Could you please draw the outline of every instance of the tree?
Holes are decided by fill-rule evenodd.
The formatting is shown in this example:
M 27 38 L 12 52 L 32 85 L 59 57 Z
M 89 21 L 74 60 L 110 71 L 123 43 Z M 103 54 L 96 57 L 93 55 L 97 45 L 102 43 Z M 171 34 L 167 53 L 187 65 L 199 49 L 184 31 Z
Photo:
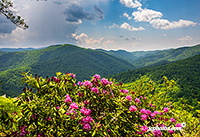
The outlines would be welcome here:
M 28 27 L 29 26 L 25 23 L 24 19 L 21 19 L 21 17 L 16 15 L 15 13 L 16 12 L 11 9 L 12 7 L 13 9 L 13 3 L 9 0 L 1 0 L 0 3 L 0 14 L 3 15 L 8 19 L 14 24 L 19 27 L 23 29 L 27 29 Z
M 4 83 L 1 83 L 2 81 L 0 79 L 0 87 L 1 89 L 1 85 Z
M 13 6 L 13 3 L 9 0 L 0 0 L 0 15 L 3 15 L 8 19 L 14 24 L 18 27 L 22 28 L 23 29 L 27 29 L 28 27 L 29 26 L 25 23 L 24 19 L 21 18 L 21 16 L 16 15 L 15 11 L 12 10 Z M 42 1 L 46 1 L 48 0 L 44 0 Z M 36 0 L 39 1 L 41 0 Z

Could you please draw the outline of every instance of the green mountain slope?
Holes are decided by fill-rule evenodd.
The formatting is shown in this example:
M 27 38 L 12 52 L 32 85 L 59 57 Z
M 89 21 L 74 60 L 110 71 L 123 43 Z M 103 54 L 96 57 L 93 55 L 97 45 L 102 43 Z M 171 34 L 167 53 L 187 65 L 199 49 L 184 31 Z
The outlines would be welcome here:
M 196 109 L 200 109 L 200 107 L 197 103 L 197 101 L 200 101 L 200 54 L 189 58 L 182 60 L 177 61 L 164 65 L 153 67 L 149 67 L 132 70 L 127 71 L 122 73 L 113 75 L 112 77 L 118 81 L 124 82 L 126 83 L 134 81 L 141 75 L 149 75 L 154 81 L 158 81 L 159 80 L 164 76 L 168 77 L 166 78 L 177 80 L 177 82 L 181 87 L 181 92 L 178 93 L 173 97 L 175 101 L 179 100 L 181 97 L 188 100 L 188 103 L 195 107 Z
M 196 46 L 189 47 L 185 47 L 174 49 L 161 50 L 149 51 L 142 51 L 128 52 L 124 50 L 113 51 L 113 50 L 108 51 L 100 49 L 96 49 L 102 51 L 116 57 L 127 61 L 131 63 L 136 67 L 139 68 L 147 66 L 154 65 L 165 64 L 171 62 L 188 58 L 198 54 L 200 54 L 200 45 L 196 45 Z
M 4 54 L 6 53 L 4 51 L 0 51 L 0 56 Z
M 148 55 L 138 59 L 139 60 L 134 61 L 133 64 L 134 66 L 139 67 L 147 66 L 152 65 L 159 62 L 166 61 L 175 61 L 185 59 L 191 57 L 195 55 L 200 54 L 200 45 L 195 45 L 197 46 L 189 47 L 184 47 L 175 49 L 171 49 L 162 51 L 159 51 L 153 54 Z
M 49 76 L 54 76 L 56 72 L 60 72 L 65 73 L 69 72 L 77 74 L 77 80 L 83 80 L 97 73 L 103 76 L 117 73 L 125 71 L 129 69 L 133 69 L 135 68 L 132 64 L 127 62 L 123 60 L 112 56 L 103 52 L 89 49 L 86 49 L 71 45 L 58 45 L 56 46 L 51 46 L 47 48 L 38 50 L 25 51 L 15 52 L 10 52 L 0 56 L 0 78 L 4 84 L 0 92 L 4 93 L 7 91 L 13 91 L 17 93 L 21 93 L 19 84 L 15 84 L 21 79 L 19 73 L 25 71 L 25 72 L 29 71 L 33 74 L 37 74 L 44 77 Z

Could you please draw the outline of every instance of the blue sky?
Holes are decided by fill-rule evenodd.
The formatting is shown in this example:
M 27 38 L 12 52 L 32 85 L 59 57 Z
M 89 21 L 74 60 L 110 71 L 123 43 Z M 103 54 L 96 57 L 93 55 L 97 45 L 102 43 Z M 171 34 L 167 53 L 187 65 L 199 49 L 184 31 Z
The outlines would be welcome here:
M 4 17 L 0 14 L 0 48 L 10 47 L 14 48 L 21 47 L 29 47 L 38 48 L 56 44 L 61 44 L 68 43 L 77 45 L 81 47 L 96 49 L 101 48 L 107 50 L 116 50 L 121 49 L 129 51 L 153 50 L 157 50 L 182 47 L 185 46 L 193 46 L 200 43 L 200 0 L 194 0 L 191 1 L 187 0 L 72 0 L 50 0 L 37 2 L 37 0 L 12 0 L 15 6 L 14 11 L 15 9 L 17 15 L 21 15 L 25 20 L 29 26 L 29 29 L 25 30 L 18 28 L 11 23 Z

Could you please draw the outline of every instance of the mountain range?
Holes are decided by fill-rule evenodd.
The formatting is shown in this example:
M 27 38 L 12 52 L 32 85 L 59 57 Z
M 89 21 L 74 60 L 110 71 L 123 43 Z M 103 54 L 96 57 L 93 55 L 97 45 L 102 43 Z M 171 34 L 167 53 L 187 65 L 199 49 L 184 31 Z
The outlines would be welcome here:
M 49 76 L 55 76 L 55 73 L 58 72 L 66 73 L 68 72 L 75 73 L 78 81 L 86 79 L 90 79 L 90 77 L 97 73 L 103 76 L 113 75 L 113 77 L 120 81 L 121 80 L 124 82 L 128 82 L 132 81 L 141 74 L 143 75 L 148 73 L 154 75 L 158 79 L 163 77 L 158 74 L 162 74 L 168 76 L 173 74 L 179 75 L 178 70 L 180 65 L 174 65 L 178 60 L 189 59 L 193 56 L 200 54 L 200 45 L 189 47 L 185 47 L 174 49 L 163 50 L 147 51 L 142 51 L 128 52 L 123 50 L 113 51 L 114 50 L 108 51 L 101 49 L 91 50 L 93 49 L 80 48 L 80 47 L 68 44 L 62 45 L 54 45 L 41 49 L 31 49 L 27 50 L 19 49 L 22 51 L 13 51 L 9 50 L 5 51 L 0 51 L 0 79 L 4 83 L 1 87 L 0 94 L 7 94 L 11 96 L 15 96 L 20 94 L 22 87 L 19 82 L 21 78 L 20 75 L 21 72 L 26 72 L 30 71 L 31 74 L 37 74 L 44 77 Z M 178 76 L 174 78 L 177 80 L 183 81 L 182 79 L 180 80 Z M 200 70 L 196 65 L 194 70 Z M 157 75 L 156 71 L 158 70 L 160 71 Z M 185 76 L 184 75 L 181 71 L 181 76 Z M 198 73 L 195 77 L 199 77 Z M 163 71 L 167 73 L 160 73 Z M 197 63 L 192 61 L 194 64 Z M 188 62 L 183 64 L 190 63 Z
M 152 65 L 159 64 L 164 64 L 175 61 L 184 59 L 200 54 L 200 45 L 195 45 L 197 46 L 187 47 L 183 47 L 175 49 L 160 50 L 150 51 L 139 51 L 129 52 L 122 50 L 115 51 L 111 50 L 109 51 L 101 50 L 111 55 L 125 60 L 131 63 L 136 67 L 139 68 Z

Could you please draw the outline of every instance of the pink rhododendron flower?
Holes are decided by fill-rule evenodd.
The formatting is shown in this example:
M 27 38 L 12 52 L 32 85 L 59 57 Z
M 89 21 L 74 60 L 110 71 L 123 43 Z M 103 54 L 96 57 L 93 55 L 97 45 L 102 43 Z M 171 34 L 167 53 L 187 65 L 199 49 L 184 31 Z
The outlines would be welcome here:
M 90 124 L 84 124 L 83 129 L 87 131 L 90 130 L 91 130 L 91 128 Z
M 102 90 L 103 92 L 103 94 L 107 94 L 108 93 L 107 90 Z
M 105 78 L 101 79 L 101 83 L 104 87 L 105 86 L 109 84 L 109 81 L 106 79 Z
M 124 94 L 128 94 L 129 91 L 126 89 L 124 90 L 123 91 Z
M 150 116 L 153 118 L 155 118 L 155 113 L 151 113 Z
M 76 77 L 74 74 L 70 73 L 70 76 L 74 78 Z
M 90 90 L 93 92 L 97 93 L 98 95 L 99 91 L 97 87 L 94 87 Z
M 170 129 L 169 132 L 170 134 L 174 134 L 176 132 Z
M 142 135 L 143 133 L 139 131 L 136 131 L 136 133 Z
M 86 109 L 84 106 L 80 111 L 81 113 L 87 116 L 89 116 L 91 114 L 91 110 L 90 109 Z
M 148 113 L 147 112 L 145 109 L 141 109 L 140 112 L 144 114 Z
M 84 83 L 79 81 L 78 84 L 80 86 L 84 85 L 82 84 Z
M 110 80 L 110 85 L 112 85 L 113 84 Z
M 51 118 L 50 115 L 48 119 L 47 118 L 48 121 L 52 119 Z
M 178 123 L 177 122 L 176 127 L 182 127 L 180 123 Z
M 131 94 L 135 94 L 134 90 L 133 92 L 132 90 Z
M 169 108 L 165 107 L 163 111 L 165 112 L 165 113 L 169 111 Z
M 144 100 L 146 100 L 146 97 L 143 97 Z
M 66 95 L 65 103 L 69 103 L 67 102 L 71 103 L 72 101 L 70 96 L 68 95 Z
M 161 124 L 161 127 L 167 127 L 163 124 Z
M 129 111 L 132 112 L 137 111 L 137 107 L 133 105 L 131 107 L 130 105 Z
M 93 121 L 92 117 L 88 116 L 83 120 L 87 123 L 93 123 Z
M 83 84 L 85 87 L 90 89 L 91 87 L 91 82 L 89 81 L 85 81 Z
M 78 96 L 81 98 L 83 95 L 84 97 L 84 93 L 82 93 L 78 92 Z
M 162 135 L 161 131 L 159 130 L 155 130 L 154 132 L 153 130 L 154 137 L 161 137 Z
M 135 102 L 139 103 L 141 101 L 137 98 L 135 98 Z
M 176 123 L 175 119 L 173 118 L 171 118 L 170 121 Z
M 148 129 L 148 127 L 146 126 L 144 126 L 141 128 L 142 132 L 146 132 Z
M 101 79 L 100 75 L 96 74 L 95 73 L 94 78 L 96 78 L 100 80 Z
M 78 109 L 78 105 L 76 103 L 72 103 L 70 106 L 71 109 Z
M 85 99 L 84 104 L 89 104 L 89 102 L 90 101 L 86 100 Z
M 55 108 L 59 109 L 61 107 L 58 106 Z
M 158 111 L 154 111 L 154 114 L 158 114 Z
M 142 113 L 141 118 L 142 121 L 147 119 L 148 117 L 148 115 L 144 114 L 143 115 Z
M 150 110 L 149 110 L 147 110 L 147 114 L 149 114 L 150 116 L 151 112 Z
M 129 95 L 127 95 L 126 98 L 127 99 L 130 101 L 132 101 L 131 96 Z
M 159 120 L 162 120 L 163 118 L 164 117 L 160 117 Z

